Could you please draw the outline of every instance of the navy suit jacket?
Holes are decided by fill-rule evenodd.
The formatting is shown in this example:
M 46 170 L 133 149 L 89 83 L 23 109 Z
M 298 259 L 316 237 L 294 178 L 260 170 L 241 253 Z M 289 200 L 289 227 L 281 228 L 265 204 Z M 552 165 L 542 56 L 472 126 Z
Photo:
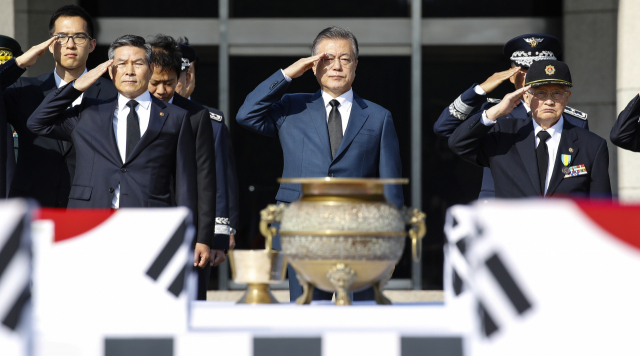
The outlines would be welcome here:
M 466 160 L 478 165 L 490 168 L 495 182 L 495 198 L 516 198 L 541 196 L 536 154 L 534 129 L 532 119 L 516 120 L 505 116 L 498 119 L 494 126 L 485 126 L 481 121 L 481 111 L 469 118 L 467 123 L 459 126 L 449 138 L 449 147 L 457 154 Z M 556 160 L 546 196 L 574 196 L 596 198 L 611 198 L 611 189 L 608 171 L 609 158 L 606 140 L 565 120 L 557 153 Z M 562 168 L 561 154 L 572 155 L 570 166 L 581 165 L 586 166 L 587 174 L 565 178 Z
M 474 84 L 463 93 L 447 108 L 445 108 L 434 125 L 434 131 L 439 137 L 447 138 L 469 117 L 478 112 L 482 112 L 489 109 L 500 101 L 495 99 L 487 99 L 485 95 L 477 94 L 474 90 L 477 84 Z M 479 199 L 495 198 L 495 184 L 489 168 L 485 167 L 483 173 L 483 179 Z M 586 115 L 574 109 L 568 107 L 565 111 L 564 116 L 565 120 L 576 126 L 589 130 L 588 123 Z M 529 118 L 528 112 L 524 105 L 520 102 L 509 116 L 513 118 L 525 120 Z M 474 109 L 479 106 L 479 111 Z
M 314 94 L 284 94 L 290 83 L 285 80 L 283 73 L 279 70 L 248 95 L 237 115 L 237 120 L 240 125 L 264 135 L 279 137 L 284 155 L 284 168 L 282 176 L 286 178 L 313 177 L 394 178 L 401 178 L 401 165 L 398 140 L 390 112 L 377 104 L 362 99 L 354 94 L 352 109 L 344 136 L 334 158 L 332 159 L 327 123 L 327 116 L 323 99 L 320 90 Z M 281 184 L 276 197 L 277 201 L 290 202 L 298 199 L 301 192 L 300 184 Z M 385 196 L 399 207 L 404 205 L 403 193 L 400 185 L 389 185 L 385 187 Z
M 171 176 L 175 174 L 176 186 L 175 198 L 177 205 L 187 207 L 193 212 L 197 211 L 195 144 L 189 116 L 185 110 L 152 97 L 150 117 L 148 127 L 126 162 L 122 162 L 113 129 L 113 119 L 118 97 L 105 101 L 97 99 L 83 98 L 81 105 L 66 109 L 82 93 L 71 85 L 67 85 L 48 95 L 28 120 L 27 127 L 36 134 L 60 140 L 72 141 L 77 148 L 76 172 L 69 196 L 69 208 L 110 208 L 115 188 L 120 184 L 120 207 L 172 207 L 171 192 Z M 197 242 L 209 243 L 209 240 Z
M 624 110 L 619 115 L 610 133 L 611 142 L 617 146 L 635 152 L 640 152 L 640 125 L 639 121 L 640 115 L 640 96 L 636 94 Z
M 27 120 L 48 94 L 57 89 L 54 77 L 53 71 L 37 77 L 18 78 L 26 71 L 16 65 L 15 60 L 11 60 L 1 66 L 0 77 L 9 77 L 13 85 L 5 91 L 3 97 L 6 108 L 8 121 L 18 133 L 19 149 L 15 173 L 8 172 L 11 183 L 8 197 L 29 197 L 37 200 L 41 206 L 50 207 L 66 207 L 71 184 L 74 175 L 76 155 L 74 146 L 69 142 L 39 136 L 31 132 L 27 127 Z M 100 78 L 84 93 L 83 98 L 111 99 L 118 94 L 111 80 Z M 14 157 L 13 152 L 8 152 L 8 157 Z

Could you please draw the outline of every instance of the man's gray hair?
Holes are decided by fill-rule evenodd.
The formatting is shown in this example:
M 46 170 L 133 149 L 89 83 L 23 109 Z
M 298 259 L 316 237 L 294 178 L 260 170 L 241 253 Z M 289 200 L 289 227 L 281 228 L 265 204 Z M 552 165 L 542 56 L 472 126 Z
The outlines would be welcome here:
M 147 43 L 143 37 L 129 34 L 130 35 L 124 35 L 120 37 L 113 41 L 108 50 L 108 58 L 113 61 L 115 54 L 115 49 L 120 47 L 129 46 L 136 47 L 144 49 L 146 54 L 145 57 L 148 64 L 150 66 L 153 60 L 153 52 L 151 44 Z
M 331 26 L 321 31 L 314 40 L 312 44 L 312 55 L 317 55 L 317 48 L 320 42 L 325 39 L 333 39 L 331 40 L 342 39 L 349 40 L 352 45 L 353 52 L 355 56 L 354 60 L 358 59 L 359 52 L 357 39 L 349 29 L 347 29 L 335 26 Z

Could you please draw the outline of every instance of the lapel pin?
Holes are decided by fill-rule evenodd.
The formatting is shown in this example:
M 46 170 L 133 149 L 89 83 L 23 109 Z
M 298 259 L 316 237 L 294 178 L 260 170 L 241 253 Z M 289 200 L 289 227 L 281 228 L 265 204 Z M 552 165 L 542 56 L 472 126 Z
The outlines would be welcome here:
M 160 116 L 164 116 L 164 112 L 160 112 L 159 114 Z M 571 149 L 570 148 L 570 150 L 571 150 Z
M 575 150 L 573 148 L 569 148 L 569 152 L 573 153 L 572 152 Z

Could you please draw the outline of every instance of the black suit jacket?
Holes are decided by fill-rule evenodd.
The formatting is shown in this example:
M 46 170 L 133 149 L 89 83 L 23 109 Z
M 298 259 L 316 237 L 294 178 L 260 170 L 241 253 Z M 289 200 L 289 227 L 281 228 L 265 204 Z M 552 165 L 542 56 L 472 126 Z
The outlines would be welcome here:
M 28 120 L 27 127 L 36 134 L 60 140 L 72 141 L 77 148 L 77 159 L 76 172 L 69 196 L 69 208 L 110 208 L 115 188 L 120 184 L 120 207 L 172 207 L 171 192 L 171 176 L 175 175 L 176 189 L 175 196 L 177 205 L 187 207 L 193 212 L 197 211 L 195 145 L 188 113 L 184 110 L 152 97 L 149 126 L 126 161 L 122 162 L 113 129 L 114 112 L 117 106 L 117 97 L 105 101 L 97 99 L 83 98 L 81 105 L 66 109 L 81 93 L 71 83 L 48 95 Z
M 73 144 L 64 142 L 60 140 L 38 136 L 27 129 L 27 120 L 48 94 L 56 90 L 56 86 L 53 71 L 40 76 L 31 78 L 20 78 L 4 92 L 4 103 L 6 107 L 8 121 L 18 133 L 19 147 L 18 158 L 9 193 L 9 197 L 28 197 L 36 199 L 42 207 L 66 207 L 71 184 L 75 170 L 76 153 Z M 112 81 L 101 78 L 85 92 L 83 98 L 91 98 L 108 99 L 116 96 L 117 92 Z M 0 76 L 18 77 L 26 71 L 15 64 L 15 59 L 5 63 L 6 69 L 1 71 Z
M 611 142 L 617 146 L 635 152 L 640 152 L 640 124 L 638 121 L 640 117 L 640 96 L 636 94 L 624 110 L 619 115 L 610 133 Z
M 211 240 L 210 247 L 217 249 L 229 249 L 229 240 L 228 236 L 220 235 L 215 235 L 216 201 L 216 194 L 217 190 L 216 179 L 217 175 L 216 164 L 216 156 L 213 129 L 211 124 L 208 110 L 202 106 L 175 93 L 172 103 L 188 112 L 190 116 L 190 121 L 195 140 L 195 149 L 197 168 L 197 184 L 198 206 L 197 210 L 198 222 L 198 241 L 203 240 L 206 236 Z
M 449 146 L 457 154 L 466 160 L 478 165 L 490 168 L 495 181 L 496 198 L 515 198 L 541 196 L 535 147 L 535 137 L 532 119 L 521 120 L 505 117 L 499 118 L 494 126 L 484 126 L 481 121 L 482 112 L 470 117 L 469 122 L 459 126 L 449 139 Z M 609 158 L 606 140 L 565 120 L 551 179 L 545 196 L 561 196 L 565 195 L 602 198 L 610 198 L 611 190 L 608 169 Z M 584 164 L 588 174 L 565 178 L 562 169 L 561 154 L 572 155 L 571 166 Z
M 229 131 L 224 122 L 224 116 L 223 112 L 217 109 L 203 105 L 209 112 L 210 120 L 213 128 L 213 132 L 216 150 L 216 165 L 218 173 L 217 180 L 217 196 L 216 203 L 217 207 L 216 224 L 216 230 L 221 233 L 228 235 L 229 227 L 236 229 L 239 227 L 239 197 L 235 158 Z M 219 173 L 224 171 L 224 175 Z

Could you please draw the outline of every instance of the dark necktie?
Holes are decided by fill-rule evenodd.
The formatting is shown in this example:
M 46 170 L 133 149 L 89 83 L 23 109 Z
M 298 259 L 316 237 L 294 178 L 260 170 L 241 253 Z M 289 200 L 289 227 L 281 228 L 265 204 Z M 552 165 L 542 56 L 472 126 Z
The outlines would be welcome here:
M 133 150 L 139 141 L 141 136 L 139 122 L 139 118 L 134 108 L 138 105 L 138 102 L 134 100 L 131 100 L 126 104 L 130 109 L 129 113 L 127 117 L 127 124 L 126 147 L 126 159 L 128 159 Z
M 538 170 L 542 195 L 543 197 L 545 194 L 545 185 L 548 167 L 549 161 L 548 147 L 546 142 L 551 136 L 548 132 L 541 130 L 537 135 L 540 141 L 536 149 L 537 162 L 538 166 Z
M 337 152 L 343 137 L 342 124 L 341 116 L 338 107 L 340 104 L 337 100 L 333 99 L 329 103 L 332 107 L 328 119 L 328 130 L 329 134 L 332 157 L 334 159 Z

